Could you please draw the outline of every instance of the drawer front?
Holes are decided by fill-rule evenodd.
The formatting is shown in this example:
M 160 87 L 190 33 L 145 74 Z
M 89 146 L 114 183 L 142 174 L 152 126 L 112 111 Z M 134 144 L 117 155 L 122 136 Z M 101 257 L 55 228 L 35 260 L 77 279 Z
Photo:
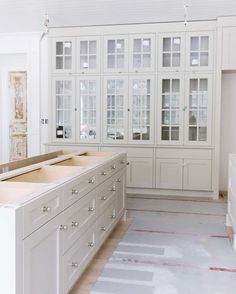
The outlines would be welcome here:
M 212 155 L 212 151 L 209 149 L 193 149 L 169 148 L 158 148 L 160 149 L 156 149 L 156 158 L 169 158 L 169 159 L 173 158 L 178 159 L 178 158 L 191 159 L 211 159 Z
M 116 179 L 116 209 L 117 215 L 121 215 L 120 214 L 125 206 L 125 194 L 126 190 L 125 183 L 125 176 L 126 176 L 123 170 L 117 174 Z
M 23 209 L 24 211 L 24 230 L 23 234 L 25 238 L 27 236 L 37 229 L 61 212 L 63 209 L 63 191 L 60 187 L 60 189 L 58 189 L 41 196 L 39 199 L 35 199 L 31 202 L 25 205 Z
M 92 224 L 95 220 L 96 209 L 95 205 L 96 201 L 96 194 L 97 188 L 78 201 L 65 212 L 63 216 L 63 222 L 61 226 L 63 245 L 63 252 L 66 252 L 82 235 Z
M 64 195 L 64 206 L 65 208 L 69 206 L 74 203 L 85 195 L 92 190 L 98 185 L 98 181 L 96 175 L 96 171 L 92 171 L 92 172 L 87 175 L 86 175 L 79 179 L 72 182 L 66 185 Z
M 67 293 L 74 284 L 77 279 L 79 278 L 86 266 L 93 256 L 96 246 L 96 225 L 94 225 L 82 238 L 78 240 L 70 250 L 64 255 L 63 260 L 63 284 L 64 292 L 62 293 Z
M 104 212 L 105 207 L 114 200 L 116 193 L 116 181 L 114 177 L 112 177 L 105 186 L 100 189 L 97 195 L 97 207 L 98 215 L 99 215 Z

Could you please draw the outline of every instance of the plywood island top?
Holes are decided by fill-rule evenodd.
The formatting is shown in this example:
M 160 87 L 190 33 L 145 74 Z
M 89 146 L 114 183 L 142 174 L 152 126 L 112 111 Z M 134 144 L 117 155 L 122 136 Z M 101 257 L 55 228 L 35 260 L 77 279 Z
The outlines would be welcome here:
M 0 175 L 0 207 L 5 206 L 17 206 L 34 198 L 58 186 L 62 183 L 72 180 L 77 177 L 90 171 L 102 164 L 116 157 L 120 153 L 96 152 L 76 152 L 70 153 L 66 151 L 60 151 L 34 157 L 19 161 L 8 163 L 9 164 L 0 165 L 0 171 L 3 171 Z

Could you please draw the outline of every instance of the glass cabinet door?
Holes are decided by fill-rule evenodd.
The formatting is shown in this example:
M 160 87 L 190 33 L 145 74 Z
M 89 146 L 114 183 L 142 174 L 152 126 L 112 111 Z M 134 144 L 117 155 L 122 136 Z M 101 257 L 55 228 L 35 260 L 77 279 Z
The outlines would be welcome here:
M 153 143 L 154 117 L 154 81 L 153 77 L 142 77 L 139 76 L 131 78 L 130 83 L 130 112 L 131 110 L 130 117 L 130 142 L 137 144 L 138 142 L 146 144 L 150 144 Z
M 103 141 L 113 143 L 127 143 L 127 113 L 128 103 L 127 105 L 128 97 L 128 83 L 127 78 L 122 77 L 104 77 L 104 88 L 105 92 L 104 99 L 105 97 L 104 104 L 104 137 Z
M 187 41 L 187 50 L 186 59 L 187 57 L 186 64 L 188 69 L 195 70 L 211 70 L 213 66 L 213 33 L 211 32 L 201 33 L 203 34 L 196 33 L 188 34 Z
M 53 78 L 53 84 L 52 91 L 53 89 L 54 107 L 54 120 L 53 137 L 55 141 L 74 142 L 75 140 L 75 134 L 74 130 L 75 122 L 75 84 L 73 78 Z
M 53 44 L 53 72 L 56 73 L 70 73 L 75 72 L 75 39 L 73 38 L 57 38 L 52 40 Z
M 114 36 L 108 36 L 104 37 L 104 71 L 107 72 L 116 72 L 120 73 L 129 71 L 128 70 L 127 56 L 128 48 L 128 41 L 127 36 L 121 35 L 118 35 Z
M 97 77 L 91 77 L 89 78 L 82 78 L 78 79 L 78 94 L 77 101 L 78 109 L 77 124 L 79 129 L 78 132 L 78 142 L 85 142 L 96 143 L 100 141 L 100 83 L 100 79 Z
M 98 37 L 89 37 L 91 38 L 85 37 L 80 37 L 77 44 L 78 50 L 78 72 L 83 73 L 95 73 L 100 71 L 100 38 Z
M 212 95 L 212 81 L 210 75 L 198 75 L 187 78 L 187 97 L 186 117 L 186 121 L 187 127 L 185 139 L 188 144 L 211 144 L 211 131 Z
M 183 143 L 183 102 L 184 98 L 183 85 L 183 77 L 179 75 L 177 76 L 163 76 L 159 78 L 159 87 L 158 120 L 158 133 L 157 135 L 159 143 L 168 144 L 179 144 Z
M 159 34 L 159 69 L 165 71 L 180 71 L 184 69 L 184 45 L 185 41 L 184 34 Z
M 154 59 L 155 51 L 155 35 L 151 34 L 146 34 L 148 35 L 134 35 L 130 37 L 130 44 L 131 48 L 130 55 L 130 70 L 134 72 L 150 72 L 155 70 L 155 57 Z

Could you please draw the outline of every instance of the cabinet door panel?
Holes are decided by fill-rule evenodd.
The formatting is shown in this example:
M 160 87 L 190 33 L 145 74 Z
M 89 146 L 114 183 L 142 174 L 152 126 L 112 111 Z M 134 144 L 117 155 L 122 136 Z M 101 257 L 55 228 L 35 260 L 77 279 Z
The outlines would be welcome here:
M 128 164 L 127 173 L 127 185 L 128 187 L 132 187 L 139 188 L 137 187 L 144 188 L 152 188 L 153 186 L 153 159 L 151 158 L 128 158 L 129 166 Z
M 156 159 L 156 178 L 157 182 L 156 184 L 157 188 L 164 189 L 182 189 L 182 180 L 183 160 L 181 159 Z
M 184 160 L 184 174 L 183 189 L 186 190 L 212 191 L 212 180 L 211 161 L 209 160 Z

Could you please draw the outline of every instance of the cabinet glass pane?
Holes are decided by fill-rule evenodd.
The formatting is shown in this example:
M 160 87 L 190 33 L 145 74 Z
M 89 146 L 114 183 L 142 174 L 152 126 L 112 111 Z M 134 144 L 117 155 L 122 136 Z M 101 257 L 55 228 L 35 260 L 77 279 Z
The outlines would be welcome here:
M 72 65 L 72 58 L 69 56 L 65 56 L 65 69 L 71 69 Z
M 179 140 L 180 122 L 180 79 L 162 79 L 162 101 L 161 124 L 161 140 L 165 141 L 170 140 L 170 141 Z
M 132 103 L 132 139 L 135 140 L 150 140 L 150 126 L 151 106 L 150 102 L 151 98 L 150 96 L 151 94 L 151 80 L 147 79 L 135 79 L 133 80 L 132 89 L 133 94 Z
M 64 42 L 64 54 L 67 55 L 71 55 L 72 53 L 72 42 Z
M 97 88 L 97 84 L 96 80 L 81 80 L 80 83 L 80 139 L 92 140 L 97 138 Z
M 146 68 L 150 68 L 151 66 L 151 39 L 149 38 L 138 38 L 133 40 L 133 67 L 136 68 L 142 68 L 142 67 Z
M 97 42 L 94 40 L 90 41 L 89 42 L 89 54 L 97 55 L 95 54 L 97 54 L 96 45 L 97 47 Z
M 63 42 L 56 42 L 56 55 L 63 55 Z
M 88 54 L 88 41 L 80 41 L 80 54 Z
M 124 106 L 125 91 L 124 86 L 124 80 L 120 79 L 115 79 L 111 80 L 107 80 L 107 85 L 106 114 L 106 138 L 112 140 L 124 140 L 125 130 Z
M 207 139 L 208 112 L 209 97 L 208 88 L 208 79 L 204 78 L 197 79 L 190 79 L 190 83 L 189 104 L 189 119 L 188 117 L 189 125 L 189 141 L 206 141 Z
M 56 69 L 63 69 L 63 56 L 57 56 L 56 59 Z
M 72 134 L 72 118 L 73 114 L 72 95 L 72 81 L 68 80 L 55 80 L 56 86 L 56 138 L 59 138 L 70 139 Z
M 167 52 L 171 51 L 171 38 L 163 38 L 163 52 L 169 51 Z

